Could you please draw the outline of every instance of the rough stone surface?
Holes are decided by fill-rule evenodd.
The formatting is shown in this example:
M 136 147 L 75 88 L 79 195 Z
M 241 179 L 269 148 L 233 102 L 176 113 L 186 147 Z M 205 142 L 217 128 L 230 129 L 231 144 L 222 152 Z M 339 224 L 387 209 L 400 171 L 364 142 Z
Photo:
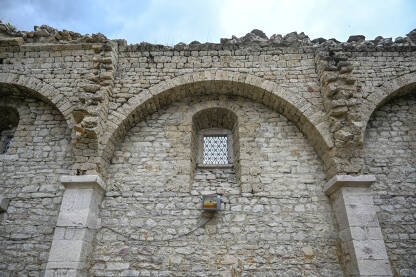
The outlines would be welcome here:
M 373 186 L 375 204 L 378 208 L 377 212 L 393 270 L 397 276 L 416 276 L 415 266 L 416 262 L 415 254 L 416 250 L 416 232 L 415 225 L 416 203 L 415 193 L 416 177 L 416 93 L 392 100 L 376 110 L 369 123 L 365 139 L 365 154 L 366 171 L 377 176 L 377 181 Z
M 4 197 L 0 195 L 0 212 L 6 212 L 10 201 L 9 199 L 5 198 Z
M 101 213 L 102 227 L 110 227 L 127 236 L 141 241 L 134 241 L 104 228 L 98 233 L 91 275 L 120 275 L 127 270 L 134 270 L 142 274 L 177 276 L 185 275 L 202 276 L 208 272 L 215 277 L 234 272 L 243 276 L 282 274 L 290 270 L 304 275 L 331 276 L 342 276 L 341 268 L 338 264 L 336 242 L 337 234 L 330 206 L 322 187 L 324 176 L 322 164 L 312 148 L 294 124 L 282 116 L 261 105 L 237 97 L 223 98 L 212 96 L 186 99 L 156 113 L 134 126 L 127 134 L 124 141 L 117 147 L 110 169 L 110 187 L 104 199 Z M 241 174 L 239 182 L 232 168 L 218 169 L 197 168 L 194 177 L 190 179 L 191 134 L 192 116 L 196 111 L 214 107 L 226 107 L 235 113 L 238 119 L 239 135 Z M 213 193 L 222 194 L 223 208 L 204 226 L 187 235 L 183 235 L 197 227 L 201 219 L 201 195 Z M 305 258 L 301 248 L 308 246 L 318 249 L 314 257 Z M 248 192 L 241 192 L 246 183 L 252 187 Z M 297 259 L 293 264 L 290 257 Z
M 59 182 L 60 174 L 70 174 L 71 161 L 70 132 L 63 117 L 56 108 L 39 100 L 15 93 L 5 98 L 0 96 L 0 107 L 12 107 L 18 111 L 20 120 L 10 148 L 6 154 L 0 154 L 0 195 L 10 200 L 7 212 L 2 215 L 0 226 L 0 275 L 11 276 L 18 274 L 22 276 L 36 276 L 45 269 L 62 195 L 63 189 Z
M 414 185 L 414 100 L 399 100 L 409 104 L 390 104 L 399 96 L 414 98 L 416 87 L 416 49 L 415 30 L 394 39 L 380 37 L 370 40 L 357 36 L 344 43 L 333 39 L 311 39 L 303 33 L 275 34 L 268 37 L 260 30 L 254 30 L 245 36 L 222 39 L 220 43 L 180 43 L 173 47 L 146 43 L 129 45 L 123 40 L 109 40 L 100 34 L 83 35 L 42 25 L 31 31 L 20 31 L 0 21 L 0 107 L 11 106 L 18 110 L 19 120 L 16 129 L 0 127 L 0 143 L 3 149 L 11 140 L 10 148 L 0 155 L 0 195 L 11 200 L 8 210 L 1 214 L 0 233 L 0 274 L 41 275 L 45 267 L 60 206 L 63 188 L 58 182 L 60 175 L 100 175 L 106 183 L 107 195 L 101 210 L 103 224 L 91 259 L 99 262 L 81 264 L 97 275 L 145 276 L 157 271 L 161 277 L 177 270 L 236 276 L 242 272 L 252 276 L 262 276 L 282 272 L 289 276 L 298 276 L 299 270 L 311 275 L 338 276 L 342 267 L 337 257 L 337 233 L 328 199 L 323 193 L 322 185 L 334 175 L 376 174 L 377 180 L 372 192 L 388 253 L 395 275 L 414 276 Z M 232 110 L 238 117 L 238 127 L 233 131 L 235 165 L 224 169 L 196 168 L 192 116 L 199 111 L 189 107 L 203 106 L 202 100 L 230 109 L 221 102 L 241 106 L 241 110 Z M 117 224 L 118 230 L 128 233 L 143 228 L 150 240 L 154 236 L 173 237 L 197 225 L 200 212 L 196 207 L 203 192 L 224 193 L 226 209 L 187 238 L 181 238 L 188 246 L 183 247 L 175 241 L 148 246 L 130 239 L 125 239 L 103 227 Z M 314 248 L 315 257 L 306 260 L 302 247 Z M 213 256 L 196 255 L 203 242 Z M 210 246 L 206 241 L 210 235 L 217 244 Z M 238 243 L 239 248 L 226 245 L 227 240 Z M 170 212 L 171 202 L 182 203 Z M 308 234 L 325 239 L 310 240 Z M 76 274 L 62 269 L 59 274 Z M 203 267 L 215 260 L 215 266 Z M 191 265 L 192 258 L 201 262 Z

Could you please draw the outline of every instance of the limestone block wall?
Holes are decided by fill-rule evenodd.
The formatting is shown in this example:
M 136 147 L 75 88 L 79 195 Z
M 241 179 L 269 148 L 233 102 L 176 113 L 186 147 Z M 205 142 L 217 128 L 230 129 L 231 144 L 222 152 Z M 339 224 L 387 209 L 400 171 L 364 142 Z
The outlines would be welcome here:
M 377 176 L 377 181 L 373 186 L 375 204 L 379 207 L 377 213 L 381 225 L 385 242 L 393 270 L 397 276 L 416 276 L 416 271 L 415 267 L 416 235 L 415 219 L 416 209 L 415 189 L 416 181 L 416 92 L 393 99 L 374 112 L 368 125 L 365 138 L 365 156 L 366 172 Z
M 100 160 L 98 156 L 98 139 L 105 130 L 108 108 L 109 96 L 111 91 L 114 66 L 114 52 L 112 47 L 118 46 L 113 42 L 96 44 L 88 43 L 80 43 L 67 45 L 57 44 L 43 44 L 27 45 L 20 43 L 16 45 L 6 45 L 1 40 L 0 45 L 0 82 L 22 85 L 33 90 L 42 97 L 53 103 L 64 116 L 69 126 L 73 131 L 74 157 L 76 161 L 73 165 L 74 174 L 99 171 Z
M 319 84 L 315 70 L 314 53 L 313 48 L 275 47 L 267 46 L 262 48 L 258 45 L 242 46 L 211 44 L 207 46 L 198 45 L 184 49 L 136 45 L 120 46 L 119 63 L 119 73 L 116 79 L 111 110 L 116 111 L 131 98 L 142 91 L 162 82 L 187 73 L 204 72 L 213 69 L 218 69 L 236 72 L 246 73 L 275 82 L 280 86 L 307 99 L 311 104 L 319 107 L 322 103 L 319 93 Z M 308 88 L 312 88 L 314 92 L 308 91 Z
M 324 195 L 322 187 L 325 175 L 322 163 L 299 129 L 290 121 L 261 104 L 239 97 L 214 96 L 187 98 L 177 102 L 137 123 L 128 132 L 124 141 L 117 146 L 109 171 L 109 188 L 104 198 L 101 211 L 102 228 L 98 233 L 90 272 L 91 276 L 140 276 L 144 275 L 173 276 L 206 276 L 207 272 L 212 276 L 262 276 L 266 275 L 299 276 L 344 276 L 338 261 L 336 226 L 328 198 Z M 192 140 L 192 115 L 201 110 L 214 107 L 228 108 L 238 116 L 241 175 L 241 180 L 263 188 L 259 191 L 241 192 L 242 183 L 235 177 L 234 169 L 196 169 L 194 176 L 190 179 Z M 221 193 L 223 202 L 222 209 L 210 220 L 200 211 L 202 194 Z
M 63 188 L 60 184 L 59 177 L 64 174 L 69 174 L 72 163 L 70 130 L 67 126 L 64 118 L 56 108 L 37 99 L 20 94 L 18 90 L 2 87 L 2 92 L 7 91 L 7 97 L 0 96 L 0 109 L 7 106 L 16 109 L 20 119 L 10 148 L 6 154 L 0 154 L 0 195 L 11 200 L 6 212 L 0 215 L 0 276 L 38 276 L 45 268 L 60 205 Z
M 170 103 L 186 96 L 201 94 L 219 93 L 245 96 L 264 103 L 292 116 L 298 125 L 304 125 L 310 121 L 320 125 L 325 133 L 325 118 L 319 88 L 319 80 L 315 71 L 314 52 L 312 48 L 296 48 L 292 47 L 280 48 L 253 44 L 249 46 L 221 45 L 216 44 L 196 45 L 183 48 L 171 48 L 154 45 L 141 45 L 119 46 L 119 58 L 117 75 L 114 81 L 113 97 L 110 103 L 110 109 L 108 117 L 108 136 L 112 136 L 116 130 L 120 131 L 114 144 L 117 144 L 127 130 L 131 127 L 132 117 L 143 117 Z M 263 95 L 268 91 L 272 95 L 272 92 L 301 109 L 303 113 L 311 118 L 301 118 L 300 113 L 274 98 Z M 253 87 L 241 86 L 245 83 L 251 83 Z M 113 144 L 107 144 L 108 150 L 112 148 Z M 264 86 L 265 91 L 259 90 Z M 312 134 L 310 139 L 315 139 Z M 307 128 L 313 129 L 312 125 Z
M 43 272 L 62 192 L 58 179 L 61 175 L 91 175 L 109 185 L 101 211 L 102 223 L 90 265 L 92 275 L 131 275 L 157 273 L 161 276 L 189 272 L 199 276 L 208 271 L 218 275 L 247 275 L 275 274 L 322 276 L 342 276 L 338 257 L 336 244 L 340 240 L 328 198 L 322 193 L 322 184 L 336 175 L 350 179 L 363 174 L 375 174 L 378 181 L 374 187 L 374 198 L 393 268 L 398 276 L 414 276 L 412 252 L 414 248 L 414 99 L 416 84 L 416 30 L 395 40 L 380 38 L 367 40 L 362 36 L 351 36 L 347 42 L 321 39 L 311 40 L 304 34 L 273 35 L 269 38 L 257 29 L 240 38 L 222 39 L 220 43 L 203 43 L 179 44 L 174 47 L 144 43 L 128 46 L 124 40 L 109 40 L 101 34 L 82 35 L 69 31 L 62 31 L 43 25 L 30 32 L 12 30 L 0 22 L 0 104 L 15 106 L 22 116 L 14 144 L 7 155 L 0 155 L 0 195 L 3 209 L 5 197 L 11 199 L 9 211 L 1 214 L 0 232 L 5 252 L 0 254 L 0 272 L 8 274 L 38 275 Z M 192 116 L 201 110 L 214 107 L 229 109 L 238 116 L 236 167 L 224 169 L 195 169 L 195 150 Z M 211 192 L 223 193 L 224 209 L 211 220 L 199 210 L 201 194 Z

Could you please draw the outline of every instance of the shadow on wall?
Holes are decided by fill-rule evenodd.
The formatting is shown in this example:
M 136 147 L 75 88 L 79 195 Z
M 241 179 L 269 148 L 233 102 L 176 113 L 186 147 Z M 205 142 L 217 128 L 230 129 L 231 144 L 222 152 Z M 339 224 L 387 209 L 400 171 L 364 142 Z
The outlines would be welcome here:
M 6 154 L 10 147 L 13 142 L 14 134 L 16 130 L 19 120 L 19 115 L 15 108 L 9 107 L 0 107 L 0 154 Z

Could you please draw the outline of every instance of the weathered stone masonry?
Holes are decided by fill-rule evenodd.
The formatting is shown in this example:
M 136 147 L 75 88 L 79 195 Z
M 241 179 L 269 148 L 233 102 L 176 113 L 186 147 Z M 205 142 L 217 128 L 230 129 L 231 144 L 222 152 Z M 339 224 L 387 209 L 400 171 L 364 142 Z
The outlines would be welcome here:
M 379 37 L 372 41 L 353 35 L 347 42 L 319 39 L 311 41 L 303 34 L 273 35 L 270 39 L 257 29 L 241 38 L 222 39 L 220 44 L 204 43 L 179 44 L 173 47 L 147 44 L 128 45 L 122 40 L 109 40 L 101 34 L 83 36 L 69 31 L 59 31 L 47 26 L 36 27 L 33 32 L 14 31 L 0 21 L 0 109 L 18 113 L 18 126 L 1 126 L 2 138 L 9 146 L 0 156 L 0 276 L 151 276 L 254 276 L 416 276 L 415 198 L 416 170 L 415 158 L 416 30 L 393 41 Z M 225 167 L 202 167 L 197 164 L 198 145 L 195 141 L 200 128 L 195 126 L 195 119 L 202 126 L 229 129 L 233 134 L 234 163 Z M 201 196 L 210 193 L 221 193 L 223 202 L 221 210 L 212 216 L 201 211 Z M 211 111 L 233 118 L 232 124 L 218 123 Z

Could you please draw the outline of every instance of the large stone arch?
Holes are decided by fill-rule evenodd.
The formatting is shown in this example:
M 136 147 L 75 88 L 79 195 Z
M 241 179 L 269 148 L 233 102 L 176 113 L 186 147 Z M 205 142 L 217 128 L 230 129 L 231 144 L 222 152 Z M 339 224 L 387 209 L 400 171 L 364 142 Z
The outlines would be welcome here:
M 59 93 L 57 89 L 41 80 L 34 77 L 30 77 L 26 75 L 11 73 L 0 73 L 0 83 L 4 83 L 10 85 L 19 87 L 23 87 L 26 91 L 32 94 L 35 98 L 39 98 L 57 108 L 64 117 L 70 129 L 73 125 L 73 119 L 71 115 L 71 108 L 69 100 L 63 95 Z
M 362 130 L 362 142 L 365 138 L 365 133 L 367 126 L 372 114 L 380 107 L 396 96 L 402 95 L 416 91 L 416 72 L 411 72 L 385 82 L 373 93 L 368 97 L 366 104 L 362 106 L 363 123 Z
M 212 93 L 238 95 L 262 103 L 285 116 L 296 124 L 306 136 L 324 162 L 327 168 L 331 167 L 332 161 L 329 157 L 329 150 L 334 146 L 328 130 L 328 122 L 323 111 L 295 93 L 286 90 L 275 83 L 249 74 L 237 72 L 218 70 L 209 70 L 201 72 L 186 74 L 164 81 L 148 89 L 142 91 L 117 110 L 109 115 L 108 131 L 102 151 L 102 156 L 108 164 L 113 154 L 115 144 L 121 141 L 125 134 L 135 123 L 164 106 L 185 97 L 189 96 Z

